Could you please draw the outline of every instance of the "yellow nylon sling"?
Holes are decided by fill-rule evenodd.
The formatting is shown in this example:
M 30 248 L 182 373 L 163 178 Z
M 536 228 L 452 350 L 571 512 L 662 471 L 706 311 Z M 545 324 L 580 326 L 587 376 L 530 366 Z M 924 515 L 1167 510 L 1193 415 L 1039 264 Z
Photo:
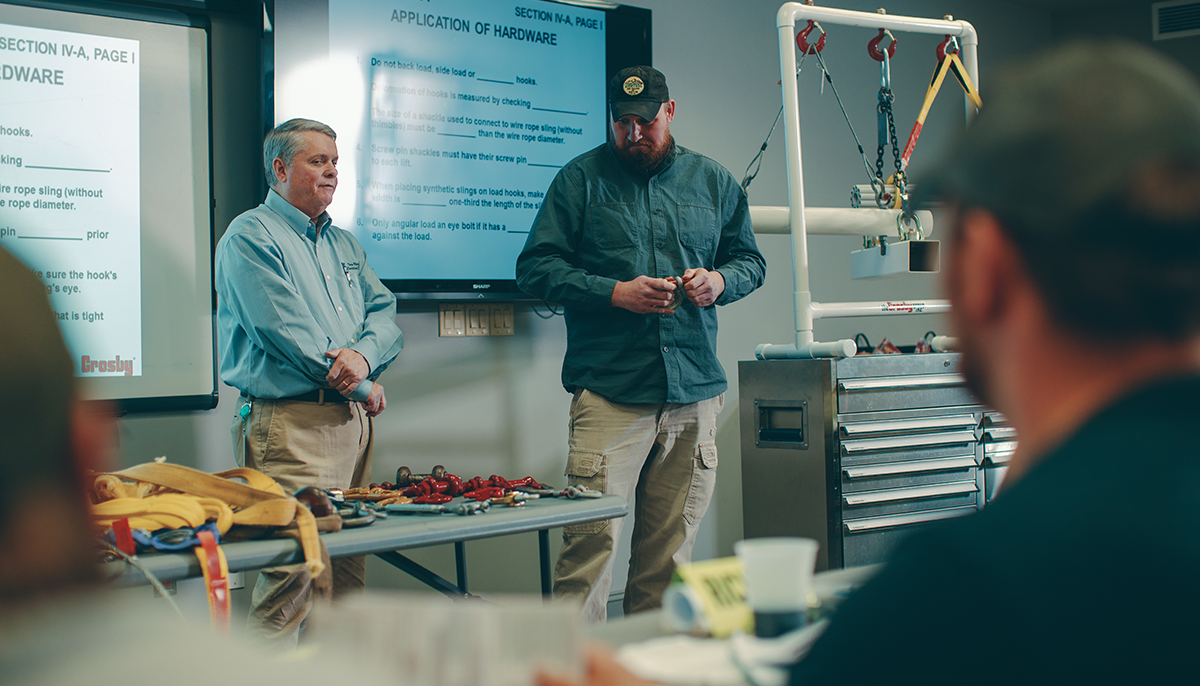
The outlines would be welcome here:
M 324 571 L 315 517 L 307 507 L 286 493 L 273 479 L 259 472 L 242 468 L 211 474 L 184 466 L 153 462 L 138 465 L 98 477 L 97 489 L 126 490 L 114 487 L 111 480 L 101 480 L 108 476 L 151 484 L 187 494 L 219 500 L 232 508 L 231 524 L 235 525 L 284 527 L 296 523 L 306 566 L 311 576 L 317 577 Z M 115 501 L 108 501 L 92 507 L 95 510 Z M 170 493 L 141 499 L 162 498 Z M 244 478 L 245 484 L 230 479 Z M 202 518 L 195 526 L 204 523 Z M 218 517 L 218 529 L 222 521 Z

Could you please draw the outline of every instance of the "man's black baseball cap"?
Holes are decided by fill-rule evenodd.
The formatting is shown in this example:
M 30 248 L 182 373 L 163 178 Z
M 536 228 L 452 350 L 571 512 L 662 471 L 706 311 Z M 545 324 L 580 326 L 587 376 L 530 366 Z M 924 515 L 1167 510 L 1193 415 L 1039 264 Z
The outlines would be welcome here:
M 630 113 L 648 121 L 656 117 L 662 103 L 671 100 L 664 75 L 654 68 L 647 66 L 633 66 L 621 70 L 611 80 L 609 88 L 609 96 L 610 112 L 614 121 Z

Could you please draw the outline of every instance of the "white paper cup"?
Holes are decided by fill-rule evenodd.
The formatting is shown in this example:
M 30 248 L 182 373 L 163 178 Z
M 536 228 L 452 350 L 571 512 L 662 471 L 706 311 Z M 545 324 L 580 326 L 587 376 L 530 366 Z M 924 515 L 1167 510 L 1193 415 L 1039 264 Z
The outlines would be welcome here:
M 760 538 L 740 541 L 734 544 L 734 551 L 742 563 L 747 601 L 755 616 L 756 635 L 763 637 L 776 636 L 802 626 L 806 623 L 810 596 L 813 589 L 814 568 L 819 545 L 815 540 L 806 538 Z

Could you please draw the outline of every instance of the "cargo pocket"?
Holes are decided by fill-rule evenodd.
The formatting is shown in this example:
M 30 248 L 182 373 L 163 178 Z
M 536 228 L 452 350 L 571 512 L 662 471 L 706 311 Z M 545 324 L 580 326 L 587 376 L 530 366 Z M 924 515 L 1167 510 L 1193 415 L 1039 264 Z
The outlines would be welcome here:
M 570 486 L 585 486 L 590 490 L 605 492 L 607 484 L 607 460 L 604 452 L 580 449 L 573 449 L 569 453 L 567 467 L 565 472 Z M 608 527 L 608 520 L 564 526 L 563 532 L 567 535 L 588 535 L 600 533 Z
M 687 525 L 695 525 L 702 519 L 710 504 L 715 488 L 716 470 L 718 462 L 715 444 L 698 444 L 694 458 L 692 475 L 684 510 L 684 517 Z

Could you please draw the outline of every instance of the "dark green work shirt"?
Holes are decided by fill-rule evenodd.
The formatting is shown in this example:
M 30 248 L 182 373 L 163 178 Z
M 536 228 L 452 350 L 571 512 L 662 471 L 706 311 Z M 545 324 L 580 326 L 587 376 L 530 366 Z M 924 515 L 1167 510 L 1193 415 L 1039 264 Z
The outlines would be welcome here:
M 709 158 L 679 146 L 649 179 L 625 170 L 606 143 L 572 160 L 559 172 L 549 188 L 516 266 L 517 282 L 526 293 L 565 306 L 568 342 L 561 381 L 569 392 L 580 386 L 618 403 L 690 403 L 713 397 L 727 389 L 726 376 L 716 356 L 717 317 L 714 306 L 699 308 L 684 299 L 672 315 L 638 314 L 611 306 L 614 285 L 643 275 L 659 278 L 682 275 L 688 268 L 716 269 L 725 280 L 725 289 L 715 304 L 725 305 L 743 298 L 763 283 L 766 265 L 754 239 L 746 196 L 728 171 Z

